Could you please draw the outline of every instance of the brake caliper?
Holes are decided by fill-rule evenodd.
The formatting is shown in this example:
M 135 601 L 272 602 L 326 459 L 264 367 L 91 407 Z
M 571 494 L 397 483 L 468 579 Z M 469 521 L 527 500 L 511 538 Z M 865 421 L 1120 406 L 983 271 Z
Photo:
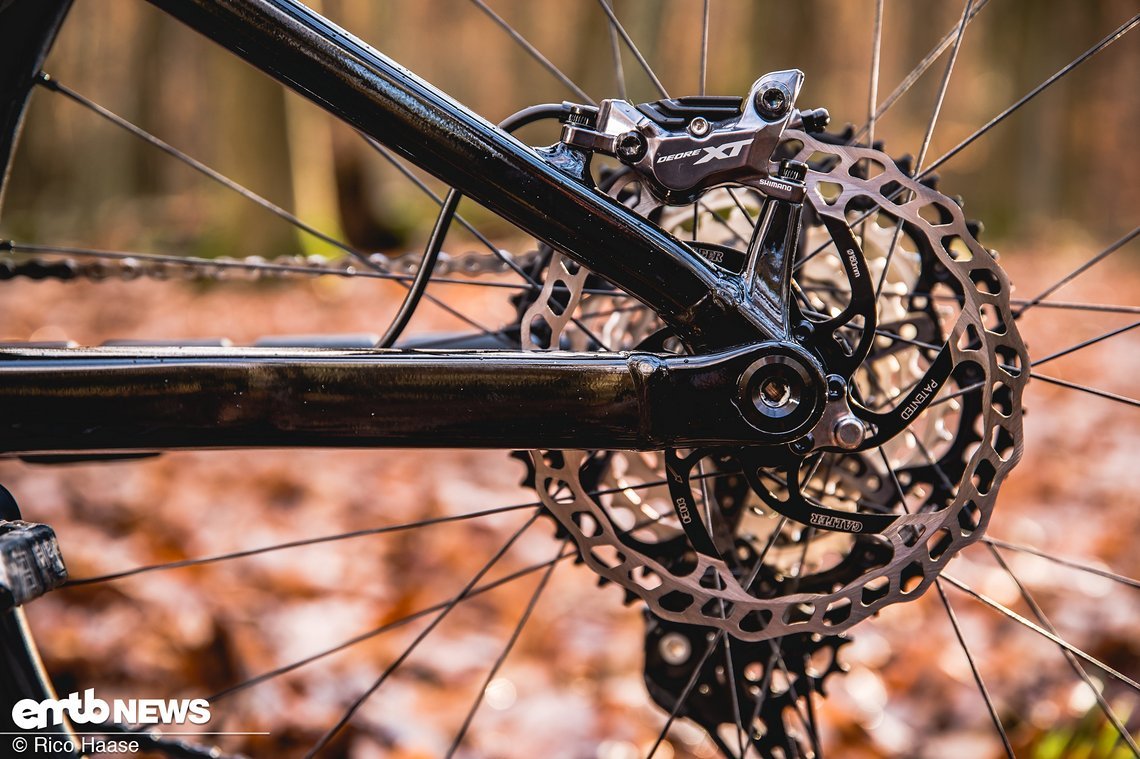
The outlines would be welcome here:
M 767 74 L 755 82 L 746 98 L 732 97 L 691 96 L 635 105 L 623 100 L 604 100 L 596 113 L 582 108 L 563 127 L 562 142 L 573 147 L 613 156 L 637 171 L 657 200 L 673 205 L 693 202 L 708 188 L 729 182 L 753 186 L 768 196 L 789 199 L 803 191 L 781 180 L 771 158 L 786 128 L 799 126 L 808 131 L 821 131 L 830 120 L 825 110 L 799 111 L 793 107 L 805 77 L 801 71 L 794 69 Z

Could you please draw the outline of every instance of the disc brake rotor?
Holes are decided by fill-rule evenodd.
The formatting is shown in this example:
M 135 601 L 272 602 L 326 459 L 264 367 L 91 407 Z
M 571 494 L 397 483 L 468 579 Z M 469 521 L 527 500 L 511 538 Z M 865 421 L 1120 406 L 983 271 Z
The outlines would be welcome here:
M 860 318 L 844 321 L 854 275 L 882 282 L 874 341 L 844 390 L 852 411 L 870 424 L 870 441 L 854 450 L 808 440 L 784 449 L 742 447 L 649 453 L 558 451 L 534 452 L 536 485 L 543 503 L 577 542 L 583 560 L 599 575 L 626 588 L 663 620 L 725 630 L 740 640 L 761 640 L 794 633 L 838 633 L 891 603 L 918 597 L 955 553 L 982 537 L 999 485 L 1021 453 L 1021 395 L 1027 363 L 1009 305 L 1009 284 L 991 252 L 981 247 L 956 202 L 908 176 L 884 153 L 788 130 L 783 151 L 811 167 L 796 283 L 797 307 L 806 320 L 804 345 L 824 356 L 847 356 L 863 336 Z M 682 350 L 653 314 L 627 297 L 596 290 L 604 284 L 557 252 L 551 253 L 542 292 L 526 309 L 520 324 L 526 348 Z M 693 207 L 666 207 L 651 198 L 628 173 L 608 181 L 608 192 L 684 240 L 701 232 L 701 254 L 727 271 L 740 264 L 761 197 L 754 189 L 709 189 Z M 676 514 L 681 501 L 698 513 L 715 544 L 716 553 L 695 551 Z M 862 253 L 834 245 L 821 221 L 848 224 L 861 241 Z M 812 327 L 826 324 L 829 343 L 813 342 Z M 863 266 L 843 267 L 840 255 L 854 256 Z M 893 422 L 906 428 L 891 436 L 883 430 Z

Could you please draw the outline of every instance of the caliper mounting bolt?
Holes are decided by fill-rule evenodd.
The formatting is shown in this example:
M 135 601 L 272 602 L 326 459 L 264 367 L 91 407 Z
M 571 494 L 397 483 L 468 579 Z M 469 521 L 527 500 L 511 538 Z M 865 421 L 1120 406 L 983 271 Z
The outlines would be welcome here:
M 635 131 L 628 131 L 618 136 L 616 140 L 615 151 L 618 158 L 624 162 L 631 163 L 635 163 L 643 158 L 647 150 L 647 143 L 644 137 L 639 133 Z
M 787 87 L 777 82 L 771 82 L 764 85 L 757 91 L 754 101 L 754 105 L 759 115 L 768 121 L 775 121 L 785 116 L 789 111 L 791 104 L 791 94 Z

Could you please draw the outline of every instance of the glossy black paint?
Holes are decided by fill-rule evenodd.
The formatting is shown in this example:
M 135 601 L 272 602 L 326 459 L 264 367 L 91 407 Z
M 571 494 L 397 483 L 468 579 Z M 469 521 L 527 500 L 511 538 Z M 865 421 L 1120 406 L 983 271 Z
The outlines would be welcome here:
M 356 353 L 238 350 L 222 354 L 66 350 L 6 352 L 0 360 L 0 451 L 27 453 L 131 451 L 166 448 L 293 445 L 457 447 L 659 448 L 664 445 L 774 442 L 745 422 L 733 404 L 742 366 L 721 356 L 688 359 L 453 352 L 449 354 Z M 329 111 L 646 302 L 694 349 L 706 353 L 730 346 L 752 346 L 773 333 L 746 296 L 740 278 L 709 265 L 697 253 L 593 187 L 578 157 L 531 149 L 294 0 L 150 0 L 154 4 L 223 45 Z M 7 70 L 25 97 L 70 2 L 65 0 L 0 0 L 0 7 L 29 27 Z M 11 113 L 5 134 L 11 145 L 26 96 Z
M 80 451 L 122 451 L 176 448 L 294 446 L 641 449 L 737 443 L 774 443 L 784 439 L 746 423 L 736 405 L 739 377 L 753 361 L 777 348 L 761 345 L 702 357 L 663 356 L 650 353 L 572 353 L 379 351 L 231 348 L 29 348 L 0 350 L 0 452 L 57 454 Z

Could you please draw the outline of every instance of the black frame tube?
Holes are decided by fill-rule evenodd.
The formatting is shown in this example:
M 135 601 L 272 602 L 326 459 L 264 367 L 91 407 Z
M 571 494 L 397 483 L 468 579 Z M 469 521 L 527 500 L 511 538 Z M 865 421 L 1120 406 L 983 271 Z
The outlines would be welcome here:
M 731 404 L 736 376 L 717 380 L 717 398 L 659 381 L 672 359 L 644 354 L 640 357 L 452 352 L 433 356 L 382 352 L 336 357 L 234 349 L 226 355 L 182 360 L 141 350 L 126 354 L 63 350 L 32 355 L 23 350 L 0 354 L 0 450 L 7 452 L 61 452 L 189 447 L 344 445 L 499 447 L 657 448 L 668 443 L 761 442 Z M 563 173 L 538 153 L 294 0 L 150 0 L 153 4 L 222 45 L 338 117 L 648 304 L 693 348 L 706 351 L 757 343 L 764 335 L 764 320 L 743 295 L 738 279 L 717 272 L 688 247 L 586 182 Z M 39 12 L 31 43 L 21 46 L 20 79 L 0 94 L 18 104 L 9 137 L 14 136 L 29 87 L 51 44 L 68 2 L 53 0 L 0 0 L 0 7 L 32 14 L 41 1 L 55 13 Z M 705 415 L 697 422 L 672 422 L 651 413 L 645 387 L 659 388 L 670 417 Z M 665 370 L 646 385 L 641 365 Z M 334 379 L 335 392 L 314 391 L 323 377 Z
M 744 420 L 735 402 L 742 373 L 769 348 L 761 345 L 699 357 L 665 356 L 649 353 L 536 353 L 496 351 L 458 353 L 418 351 L 222 348 L 30 348 L 0 350 L 0 453 L 66 454 L 81 451 L 143 451 L 176 448 L 296 446 L 642 449 L 704 445 L 776 443 L 778 434 L 766 434 Z

